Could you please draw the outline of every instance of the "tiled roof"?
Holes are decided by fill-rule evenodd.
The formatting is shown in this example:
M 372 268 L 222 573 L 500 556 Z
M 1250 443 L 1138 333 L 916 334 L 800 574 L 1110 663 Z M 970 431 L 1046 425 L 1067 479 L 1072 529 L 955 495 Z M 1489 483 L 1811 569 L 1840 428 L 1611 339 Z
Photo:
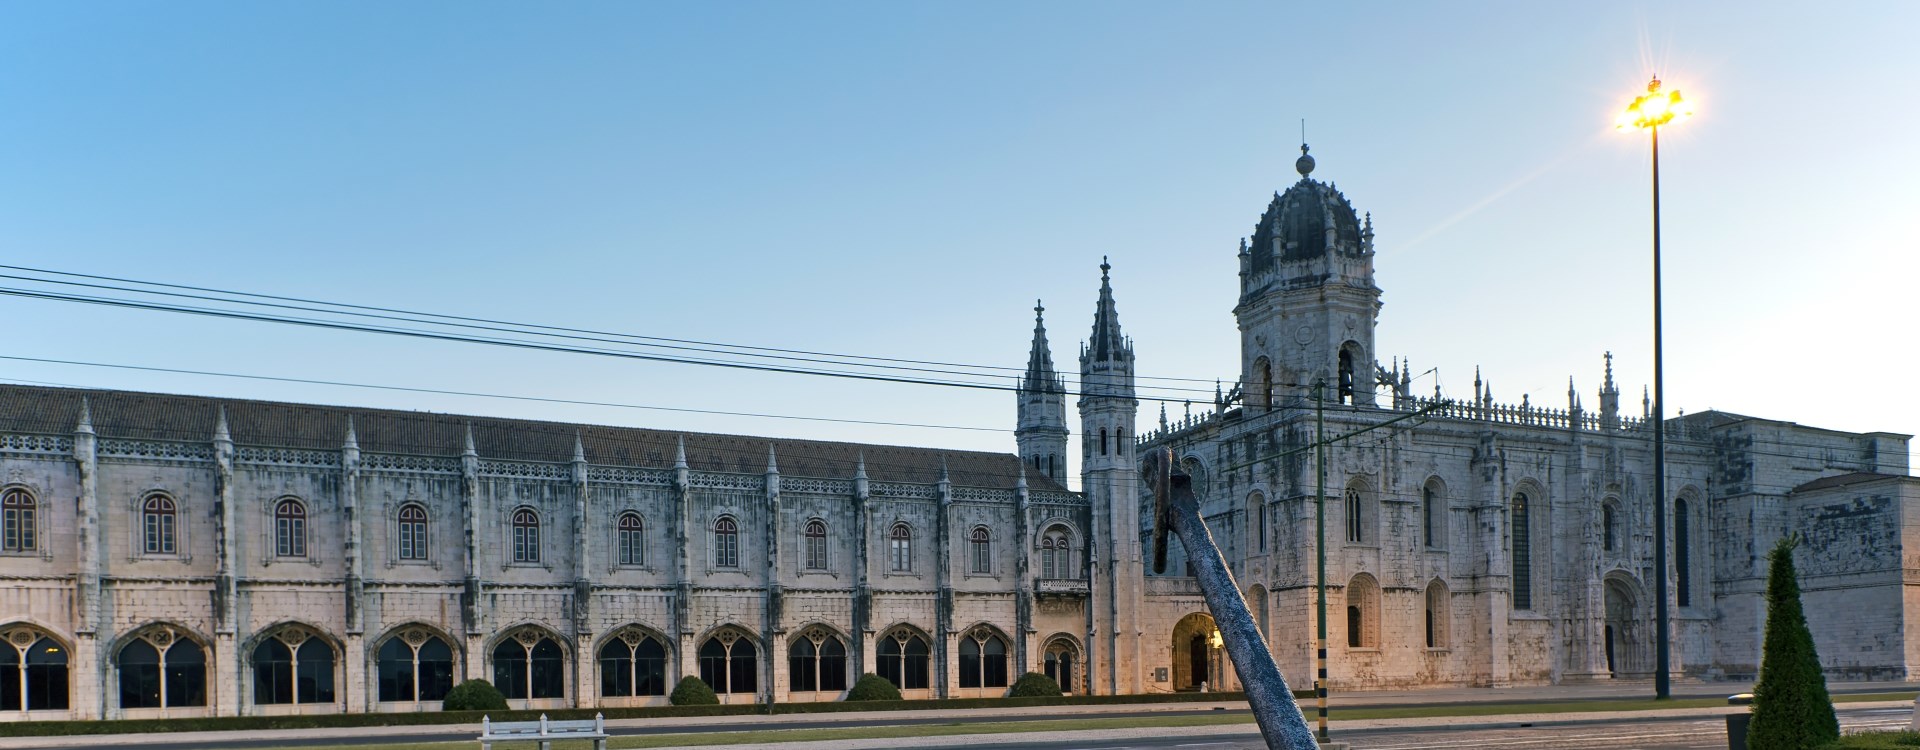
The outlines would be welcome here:
M 668 467 L 674 464 L 677 441 L 684 436 L 689 466 L 696 470 L 759 473 L 766 471 L 769 443 L 774 447 L 780 473 L 791 476 L 851 478 L 862 453 L 872 481 L 937 482 L 944 461 L 954 485 L 1005 489 L 1016 485 L 1021 463 L 1014 454 L 672 431 L 407 411 L 106 390 L 0 385 L 0 429 L 43 434 L 70 434 L 78 422 L 83 396 L 88 402 L 95 432 L 104 438 L 206 442 L 213 437 L 220 407 L 226 409 L 230 433 L 236 444 L 323 450 L 339 450 L 351 415 L 359 448 L 372 452 L 450 456 L 462 453 L 465 428 L 471 423 L 477 452 L 482 458 L 556 462 L 571 461 L 576 433 L 580 436 L 588 461 L 599 465 Z M 1064 487 L 1033 471 L 1026 479 L 1034 490 L 1066 491 Z

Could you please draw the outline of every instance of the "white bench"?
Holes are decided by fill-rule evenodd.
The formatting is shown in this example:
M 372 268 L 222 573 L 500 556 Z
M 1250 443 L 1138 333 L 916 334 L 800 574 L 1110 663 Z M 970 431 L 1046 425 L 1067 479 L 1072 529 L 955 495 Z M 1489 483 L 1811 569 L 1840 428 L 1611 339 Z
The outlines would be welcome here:
M 483 716 L 482 733 L 479 739 L 482 750 L 491 750 L 493 741 L 538 741 L 540 750 L 551 750 L 552 740 L 575 739 L 593 739 L 595 750 L 606 750 L 606 743 L 609 736 L 605 731 L 603 717 L 597 713 L 594 720 L 550 721 L 543 713 L 537 721 L 491 723 L 489 717 Z

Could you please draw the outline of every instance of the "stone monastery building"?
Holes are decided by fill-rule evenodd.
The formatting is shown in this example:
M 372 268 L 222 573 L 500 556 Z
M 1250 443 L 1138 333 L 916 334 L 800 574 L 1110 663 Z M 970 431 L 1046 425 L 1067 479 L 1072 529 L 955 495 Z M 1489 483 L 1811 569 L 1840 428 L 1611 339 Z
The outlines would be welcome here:
M 0 720 L 436 710 L 451 684 L 476 676 L 494 681 L 518 708 L 660 704 L 679 678 L 698 674 L 730 702 L 838 701 L 857 674 L 877 672 L 913 698 L 999 696 L 1021 671 L 1047 672 L 1072 693 L 1140 693 L 1237 686 L 1177 543 L 1164 575 L 1143 566 L 1149 504 L 1135 475 L 1143 451 L 1170 448 L 1195 481 L 1209 525 L 1288 679 L 1310 685 L 1317 411 L 1330 437 L 1428 411 L 1328 448 L 1325 483 L 1333 687 L 1496 685 L 1639 678 L 1653 672 L 1651 437 L 1645 416 L 1623 415 L 1609 362 L 1592 411 L 1570 385 L 1565 406 L 1496 403 L 1484 382 L 1456 400 L 1412 394 L 1408 367 L 1377 363 L 1373 227 L 1313 171 L 1303 146 L 1299 181 L 1275 197 L 1240 250 L 1241 377 L 1204 415 L 1138 431 L 1133 343 L 1122 334 L 1107 264 L 1076 381 L 1057 373 L 1040 320 L 1018 399 L 1017 456 L 110 391 L 0 385 Z M 1906 679 L 1920 660 L 1920 638 L 1905 613 L 1920 610 L 1920 563 L 1906 567 L 1902 549 L 1920 545 L 1920 484 L 1908 476 L 1908 435 L 1845 433 L 1711 411 L 1668 421 L 1673 671 L 1700 678 L 1753 676 L 1761 649 L 1765 549 L 1784 534 L 1799 533 L 1806 609 L 1831 676 Z M 1077 397 L 1082 493 L 1067 492 L 1068 396 Z

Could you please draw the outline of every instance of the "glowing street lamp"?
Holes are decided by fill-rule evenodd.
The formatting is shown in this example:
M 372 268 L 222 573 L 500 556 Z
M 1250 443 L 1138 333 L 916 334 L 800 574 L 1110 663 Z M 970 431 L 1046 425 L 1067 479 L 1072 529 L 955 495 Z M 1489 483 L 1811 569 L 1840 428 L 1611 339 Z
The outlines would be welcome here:
M 1661 127 L 1680 123 L 1692 114 L 1692 105 L 1676 90 L 1665 90 L 1656 76 L 1648 85 L 1646 94 L 1635 98 L 1617 120 L 1617 129 L 1643 129 L 1649 132 L 1652 146 L 1653 287 L 1654 369 L 1651 426 L 1654 438 L 1654 462 L 1653 491 L 1655 508 L 1656 698 L 1670 698 L 1669 651 L 1668 574 L 1665 463 L 1662 322 L 1661 307 L 1661 252 L 1658 132 Z

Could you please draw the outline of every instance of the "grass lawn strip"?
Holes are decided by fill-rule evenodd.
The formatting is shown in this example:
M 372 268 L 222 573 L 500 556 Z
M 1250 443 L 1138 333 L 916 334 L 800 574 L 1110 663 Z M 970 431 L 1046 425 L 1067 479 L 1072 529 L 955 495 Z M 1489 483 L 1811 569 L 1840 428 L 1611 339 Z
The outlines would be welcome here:
M 613 737 L 608 743 L 611 750 L 650 748 L 764 744 L 967 735 L 982 735 L 1124 729 L 1177 728 L 1254 723 L 1251 714 L 1238 712 L 1215 715 L 1163 717 L 1097 717 L 993 723 L 956 723 L 844 728 L 757 730 Z M 1439 704 L 1428 706 L 1383 708 L 1356 707 L 1339 709 L 1332 716 L 1343 721 L 1385 719 L 1591 713 L 1726 707 L 1725 698 L 1693 698 L 1661 700 L 1645 699 L 1512 704 Z M 275 750 L 318 750 L 323 747 L 350 750 L 472 750 L 473 740 L 454 742 L 337 745 L 321 743 L 290 743 Z M 1910 692 L 1835 695 L 1833 702 L 1912 701 L 1918 693 Z M 590 741 L 554 741 L 554 750 L 590 750 Z M 532 750 L 537 742 L 495 742 L 497 750 Z

